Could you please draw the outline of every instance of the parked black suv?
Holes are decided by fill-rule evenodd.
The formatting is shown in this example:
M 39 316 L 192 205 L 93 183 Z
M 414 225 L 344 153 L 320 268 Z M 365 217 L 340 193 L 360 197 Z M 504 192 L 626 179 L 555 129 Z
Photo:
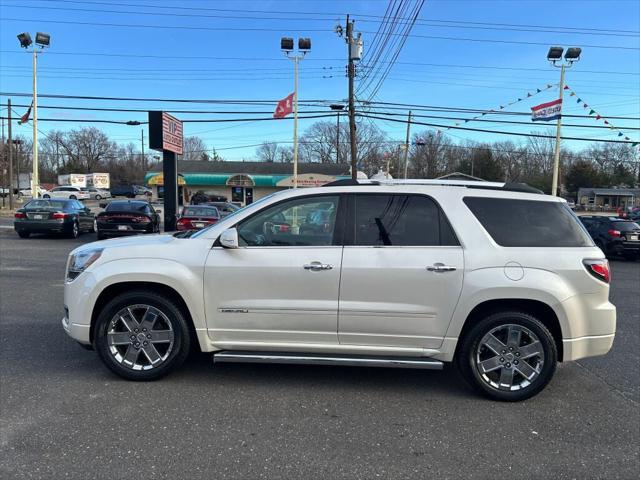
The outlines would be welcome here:
M 596 244 L 607 256 L 612 255 L 620 255 L 630 259 L 640 258 L 640 225 L 632 221 L 615 217 L 593 216 L 582 216 L 579 217 Z
M 144 195 L 147 191 L 145 188 L 137 185 L 120 185 L 110 189 L 111 197 L 123 196 L 129 198 L 135 198 L 136 195 Z

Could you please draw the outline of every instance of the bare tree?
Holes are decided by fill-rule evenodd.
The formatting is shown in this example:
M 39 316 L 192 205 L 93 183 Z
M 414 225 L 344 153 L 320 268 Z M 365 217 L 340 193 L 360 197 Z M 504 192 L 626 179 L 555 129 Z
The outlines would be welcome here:
M 189 161 L 194 161 L 207 160 L 208 156 L 203 158 L 203 154 L 206 154 L 208 150 L 206 144 L 202 138 L 195 136 L 185 137 L 183 144 L 183 154 L 178 156 L 178 160 Z
M 89 127 L 71 131 L 61 139 L 61 145 L 68 157 L 67 168 L 89 173 L 96 171 L 95 169 L 104 159 L 114 155 L 117 149 L 117 145 L 105 134 L 100 130 L 94 127 Z
M 266 162 L 275 162 L 278 157 L 279 149 L 277 143 L 273 142 L 264 142 L 256 149 L 256 155 L 259 160 Z

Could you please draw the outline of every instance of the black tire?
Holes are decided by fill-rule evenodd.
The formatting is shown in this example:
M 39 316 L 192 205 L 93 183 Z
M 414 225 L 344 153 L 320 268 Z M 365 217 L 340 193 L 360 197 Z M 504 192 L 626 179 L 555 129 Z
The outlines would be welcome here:
M 25 239 L 30 237 L 30 232 L 26 231 L 19 231 L 17 232 L 20 238 L 24 238 Z
M 97 230 L 97 221 L 94 217 L 94 221 L 93 219 L 90 229 L 87 231 L 90 233 L 95 233 Z
M 96 200 L 98 201 L 102 199 L 102 196 L 99 194 L 98 193 L 95 197 L 95 201 Z
M 73 239 L 75 239 L 79 237 L 80 233 L 80 229 L 79 225 L 77 221 L 74 221 L 72 224 L 68 233 L 68 236 Z
M 50 197 L 50 195 L 48 194 L 44 194 L 42 198 L 45 199 L 49 199 Z
M 180 308 L 170 299 L 163 295 L 150 290 L 138 290 L 121 294 L 108 303 L 102 310 L 98 316 L 95 327 L 95 334 L 93 344 L 101 359 L 110 370 L 119 376 L 128 380 L 141 381 L 156 380 L 166 375 L 180 366 L 188 356 L 191 345 L 191 337 L 189 327 L 186 319 Z M 124 308 L 131 307 L 136 305 L 142 305 L 149 306 L 160 311 L 163 317 L 158 316 L 163 323 L 168 322 L 173 333 L 173 342 L 164 354 L 165 358 L 157 366 L 147 369 L 135 370 L 125 364 L 125 359 L 119 360 L 117 356 L 125 357 L 127 353 L 119 353 L 113 351 L 114 347 L 108 345 L 107 331 L 112 328 L 118 313 Z M 140 359 L 148 362 L 148 358 L 140 346 L 138 353 Z M 135 346 L 127 344 L 118 346 L 120 352 L 126 351 Z M 125 334 L 130 333 L 126 329 Z
M 100 240 L 106 239 L 107 237 L 98 230 L 97 233 L 97 239 Z
M 533 397 L 545 388 L 553 376 L 557 365 L 557 348 L 552 335 L 540 320 L 527 313 L 515 311 L 505 311 L 491 314 L 478 322 L 461 339 L 455 360 L 462 375 L 469 384 L 481 393 L 495 400 L 506 401 L 520 401 Z M 515 348 L 515 353 L 505 350 L 498 352 L 481 345 L 483 338 L 491 332 L 495 331 L 498 337 L 508 325 L 517 326 L 533 334 L 539 342 L 540 355 L 526 360 L 527 367 L 537 372 L 530 382 L 519 371 L 525 367 L 525 360 L 520 357 L 519 348 L 525 349 L 526 345 Z M 498 376 L 503 370 L 512 371 L 512 381 L 519 379 L 523 380 L 519 389 L 515 390 L 500 388 L 502 377 L 492 381 L 499 386 L 491 385 L 492 377 Z M 488 357 L 494 357 L 494 361 L 501 362 L 499 368 L 483 374 L 478 365 L 478 359 L 482 358 L 483 352 L 488 352 Z M 509 348 L 505 342 L 505 348 Z M 507 353 L 502 356 L 503 351 Z
M 76 195 L 70 195 L 69 199 L 77 200 L 75 199 L 77 199 Z

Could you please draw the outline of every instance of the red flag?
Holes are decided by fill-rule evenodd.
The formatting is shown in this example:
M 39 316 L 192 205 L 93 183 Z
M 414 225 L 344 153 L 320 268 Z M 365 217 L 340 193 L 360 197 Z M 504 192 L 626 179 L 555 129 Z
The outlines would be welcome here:
M 27 123 L 29 120 L 30 115 L 33 104 L 33 102 L 32 102 L 27 111 L 24 115 L 23 115 L 18 123 L 20 124 Z
M 293 105 L 294 93 L 291 94 L 278 102 L 276 109 L 273 115 L 274 118 L 283 118 L 287 115 L 293 112 Z

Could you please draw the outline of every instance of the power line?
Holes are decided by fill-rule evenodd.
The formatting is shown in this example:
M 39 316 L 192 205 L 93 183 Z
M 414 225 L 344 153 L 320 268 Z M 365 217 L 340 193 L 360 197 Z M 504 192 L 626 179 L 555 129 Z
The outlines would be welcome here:
M 89 22 L 73 21 L 38 19 L 30 19 L 11 17 L 4 17 L 0 19 L 2 21 L 25 22 L 35 22 L 68 25 L 100 26 L 107 27 L 137 28 L 154 29 L 182 30 L 205 31 L 216 31 L 223 32 L 228 31 L 281 32 L 283 28 L 233 27 L 212 27 L 190 26 L 141 24 L 114 23 L 108 22 Z M 507 40 L 454 37 L 439 36 L 418 34 L 411 34 L 410 37 L 453 41 L 474 42 L 507 44 L 534 45 L 548 46 L 548 43 L 538 42 Z M 582 48 L 594 48 L 628 50 L 640 50 L 640 47 L 633 47 L 609 45 L 582 44 Z M 331 29 L 321 29 L 297 28 L 298 31 L 311 32 L 331 32 Z M 362 31 L 362 33 L 375 34 L 375 32 L 367 31 Z M 401 34 L 391 34 L 394 35 L 403 35 Z
M 519 136 L 537 138 L 544 138 L 555 139 L 555 135 L 547 135 L 531 133 L 511 132 L 491 130 L 456 126 L 452 126 L 422 122 L 410 121 L 413 124 L 428 126 L 437 128 L 448 129 L 486 133 L 515 136 Z M 614 143 L 631 144 L 634 142 L 615 140 L 606 140 L 590 138 L 576 137 L 563 137 L 560 138 L 563 140 L 588 141 L 595 142 Z M 373 115 L 359 114 L 360 116 L 380 120 L 406 124 L 409 120 L 393 119 Z
M 256 13 L 263 14 L 257 18 L 264 19 L 264 14 L 275 15 L 285 14 L 290 15 L 310 16 L 315 15 L 328 15 L 334 17 L 344 17 L 347 12 L 313 12 L 261 10 L 234 9 L 216 8 L 177 6 L 167 6 L 110 2 L 96 2 L 65 0 L 59 0 L 55 3 L 68 3 L 73 4 L 117 6 L 128 7 L 132 8 L 137 7 L 156 9 L 187 11 L 210 11 L 240 13 L 244 15 Z M 611 32 L 615 34 L 623 33 L 640 34 L 639 30 L 629 30 L 577 27 L 519 24 L 487 22 L 478 22 L 442 19 L 420 19 L 418 24 L 427 24 L 432 27 L 431 23 L 456 23 L 464 25 L 486 25 L 502 27 L 533 28 L 537 31 L 541 29 L 568 30 L 566 33 L 593 32 Z M 378 20 L 366 20 L 369 19 L 384 19 L 384 16 L 365 14 L 356 14 L 352 16 L 358 17 L 360 22 L 369 22 Z M 399 17 L 398 20 L 403 21 L 408 21 L 411 19 Z M 267 19 L 282 19 L 277 17 L 271 17 Z M 119 12 L 122 13 L 136 13 L 134 12 Z M 147 11 L 143 14 L 152 14 Z M 312 18 L 309 20 L 317 20 L 317 18 Z M 170 15 L 175 15 L 173 11 Z M 200 14 L 196 16 L 204 16 Z

